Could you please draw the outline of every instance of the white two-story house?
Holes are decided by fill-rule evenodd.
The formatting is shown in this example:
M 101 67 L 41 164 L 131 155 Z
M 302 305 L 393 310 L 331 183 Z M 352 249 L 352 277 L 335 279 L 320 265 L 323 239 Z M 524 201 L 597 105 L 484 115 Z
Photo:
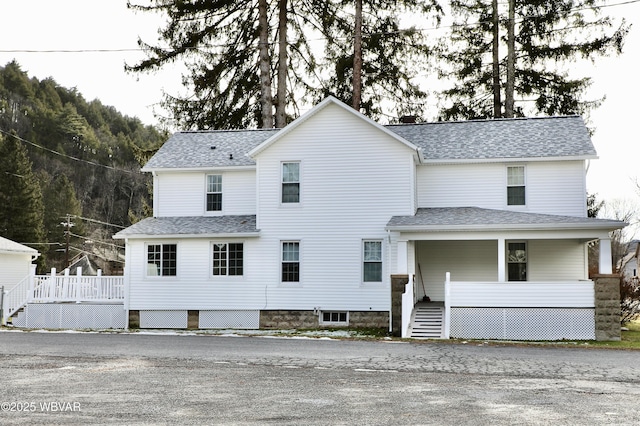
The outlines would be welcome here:
M 436 337 L 504 338 L 504 330 L 517 330 L 513 338 L 594 338 L 594 285 L 587 273 L 587 243 L 600 240 L 600 273 L 611 273 L 609 232 L 625 225 L 621 222 L 586 218 L 586 165 L 597 156 L 582 119 L 577 116 L 392 125 L 382 126 L 333 98 L 328 98 L 283 129 L 175 133 L 142 169 L 153 174 L 154 215 L 116 234 L 126 241 L 125 304 L 131 325 L 146 328 L 270 328 L 337 326 L 389 327 L 403 336 L 420 335 L 420 313 L 416 306 L 438 310 Z M 402 285 L 401 305 L 392 290 L 394 279 Z

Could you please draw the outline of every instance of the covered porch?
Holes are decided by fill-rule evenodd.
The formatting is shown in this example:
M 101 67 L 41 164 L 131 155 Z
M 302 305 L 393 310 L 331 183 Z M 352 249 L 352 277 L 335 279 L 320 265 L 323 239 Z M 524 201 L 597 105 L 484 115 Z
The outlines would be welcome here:
M 401 335 L 409 338 L 412 334 L 411 315 L 417 302 L 430 301 L 443 303 L 442 337 L 523 340 L 595 339 L 596 300 L 593 280 L 589 279 L 587 244 L 592 241 L 600 241 L 600 274 L 612 274 L 610 231 L 626 225 L 616 221 L 470 208 L 445 208 L 440 209 L 419 209 L 415 216 L 393 217 L 387 227 L 395 240 L 397 263 L 395 273 L 408 276 L 402 299 L 402 316 Z

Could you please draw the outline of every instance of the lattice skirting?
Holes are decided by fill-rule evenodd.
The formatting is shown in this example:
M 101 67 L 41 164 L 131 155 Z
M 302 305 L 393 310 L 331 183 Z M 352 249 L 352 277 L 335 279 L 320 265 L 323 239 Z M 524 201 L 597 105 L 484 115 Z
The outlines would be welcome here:
M 450 337 L 455 338 L 507 340 L 595 340 L 595 317 L 593 308 L 581 308 L 577 309 L 563 308 L 454 308 L 450 312 Z
M 147 311 L 141 310 L 139 314 L 140 316 L 140 328 L 146 328 L 177 329 L 186 329 L 188 325 L 188 310 L 151 310 Z
M 213 328 L 226 329 L 224 328 L 237 329 L 258 329 L 260 324 L 260 310 L 201 310 L 199 313 L 199 329 Z
M 29 328 L 60 329 L 121 329 L 125 328 L 126 322 L 126 312 L 123 305 L 119 304 L 108 305 L 86 304 L 30 304 L 25 307 L 24 312 L 19 314 L 17 321 L 14 321 L 14 325 Z

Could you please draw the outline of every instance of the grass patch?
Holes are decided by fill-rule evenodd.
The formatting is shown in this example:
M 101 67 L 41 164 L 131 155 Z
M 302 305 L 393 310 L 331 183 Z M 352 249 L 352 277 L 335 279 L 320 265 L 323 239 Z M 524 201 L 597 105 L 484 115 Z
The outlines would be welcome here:
M 592 341 L 588 342 L 588 345 L 598 347 L 608 347 L 620 349 L 640 349 L 640 321 L 633 321 L 626 324 L 625 326 L 628 330 L 621 331 L 621 341 L 606 341 L 600 342 Z

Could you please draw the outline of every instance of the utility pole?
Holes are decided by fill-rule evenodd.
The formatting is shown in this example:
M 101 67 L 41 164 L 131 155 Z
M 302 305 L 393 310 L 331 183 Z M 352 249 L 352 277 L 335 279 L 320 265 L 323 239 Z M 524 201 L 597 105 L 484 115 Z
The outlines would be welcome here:
M 70 230 L 71 226 L 70 221 L 70 214 L 67 214 L 66 217 L 66 232 L 65 230 L 66 235 L 66 239 L 65 258 L 65 269 L 69 267 L 70 261 L 69 257 L 70 237 Z

